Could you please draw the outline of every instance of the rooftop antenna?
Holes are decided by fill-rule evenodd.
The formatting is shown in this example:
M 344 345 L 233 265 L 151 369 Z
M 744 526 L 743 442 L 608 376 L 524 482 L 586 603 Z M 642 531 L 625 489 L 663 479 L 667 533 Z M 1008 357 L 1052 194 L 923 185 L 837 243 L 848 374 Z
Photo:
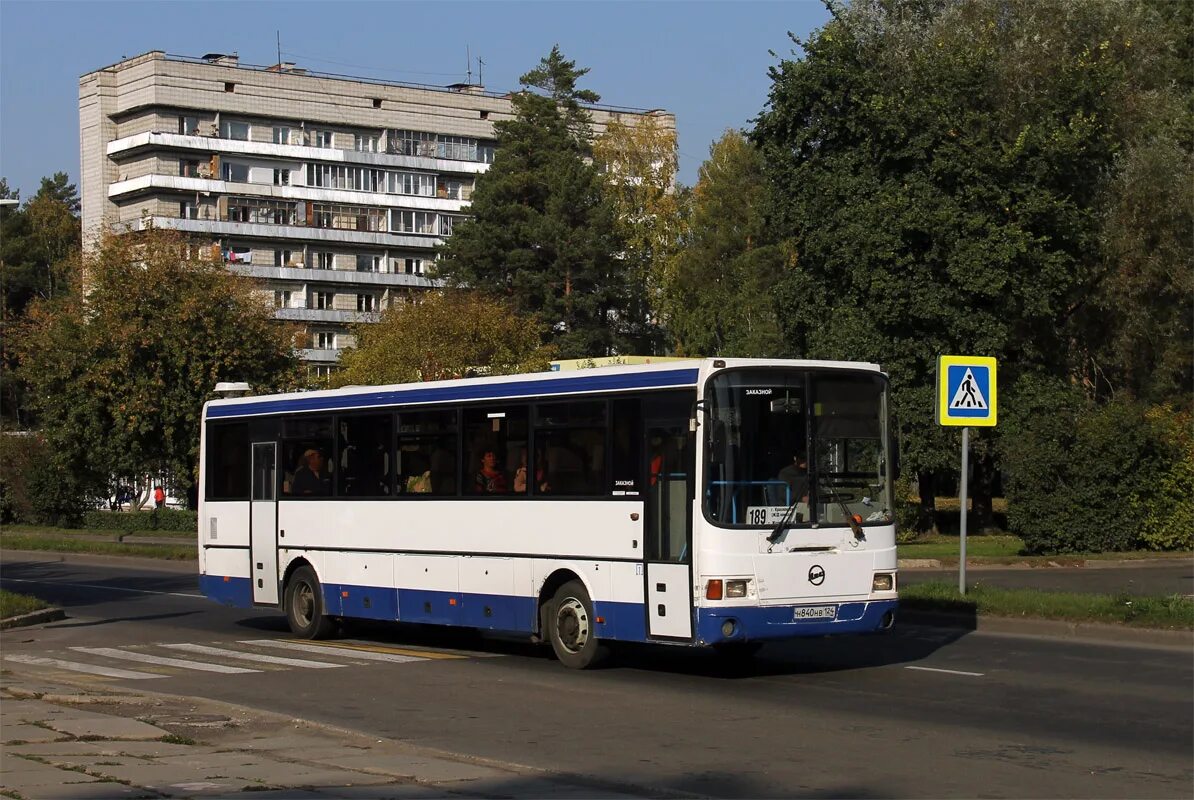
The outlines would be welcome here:
M 483 63 L 482 59 L 478 56 L 478 84 L 483 86 Z
M 468 45 L 466 45 L 466 60 L 467 84 L 471 86 L 472 85 L 471 76 L 471 54 L 470 49 Z
M 276 30 L 277 48 L 277 63 L 279 66 L 279 70 L 281 69 L 282 59 L 281 55 L 280 40 L 280 30 Z

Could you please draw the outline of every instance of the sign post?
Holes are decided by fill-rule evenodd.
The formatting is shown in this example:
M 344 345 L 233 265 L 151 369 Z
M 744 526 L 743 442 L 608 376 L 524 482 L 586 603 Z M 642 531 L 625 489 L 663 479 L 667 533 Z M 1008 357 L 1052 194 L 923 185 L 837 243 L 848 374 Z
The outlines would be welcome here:
M 962 441 L 960 491 L 960 532 L 959 593 L 966 594 L 966 556 L 969 452 L 969 426 L 994 427 L 997 422 L 997 402 L 996 359 L 987 357 L 961 356 L 939 356 L 937 370 L 937 389 L 936 418 L 939 425 L 962 427 Z

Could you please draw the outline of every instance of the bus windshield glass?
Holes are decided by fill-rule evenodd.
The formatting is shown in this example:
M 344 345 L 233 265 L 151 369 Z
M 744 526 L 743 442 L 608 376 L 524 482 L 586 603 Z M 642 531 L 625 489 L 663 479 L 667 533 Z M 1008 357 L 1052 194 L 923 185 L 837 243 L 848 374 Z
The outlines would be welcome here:
M 845 525 L 851 516 L 865 524 L 891 524 L 892 513 L 887 424 L 887 384 L 879 373 L 832 370 L 758 369 L 724 371 L 709 382 L 703 428 L 706 448 L 705 516 L 722 527 L 772 528 L 785 519 L 795 527 L 815 525 Z

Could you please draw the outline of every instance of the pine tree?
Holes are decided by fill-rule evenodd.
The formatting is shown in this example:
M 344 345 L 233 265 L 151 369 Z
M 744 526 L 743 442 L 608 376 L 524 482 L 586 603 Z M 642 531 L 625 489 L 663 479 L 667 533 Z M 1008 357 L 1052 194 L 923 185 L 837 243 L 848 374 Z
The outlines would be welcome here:
M 557 47 L 519 81 L 526 88 L 512 97 L 514 119 L 494 124 L 499 148 L 492 168 L 478 180 L 471 207 L 472 219 L 459 225 L 442 250 L 436 274 L 450 286 L 463 286 L 508 298 L 518 312 L 533 315 L 548 332 L 547 337 L 564 359 L 625 352 L 634 345 L 628 333 L 640 326 L 630 315 L 629 289 L 617 254 L 622 250 L 614 209 L 604 193 L 601 177 L 592 160 L 591 120 L 583 105 L 600 100 L 595 92 L 577 88 L 577 80 L 588 72 L 564 58 Z

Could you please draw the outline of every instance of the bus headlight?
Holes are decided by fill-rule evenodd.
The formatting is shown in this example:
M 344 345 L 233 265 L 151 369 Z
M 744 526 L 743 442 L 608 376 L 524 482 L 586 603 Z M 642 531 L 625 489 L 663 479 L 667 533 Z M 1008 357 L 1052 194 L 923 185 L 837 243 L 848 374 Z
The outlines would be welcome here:
M 895 579 L 893 573 L 876 573 L 873 578 L 872 591 L 892 591 L 895 586 Z
M 727 580 L 725 583 L 725 596 L 728 598 L 743 597 L 747 597 L 747 580 Z

